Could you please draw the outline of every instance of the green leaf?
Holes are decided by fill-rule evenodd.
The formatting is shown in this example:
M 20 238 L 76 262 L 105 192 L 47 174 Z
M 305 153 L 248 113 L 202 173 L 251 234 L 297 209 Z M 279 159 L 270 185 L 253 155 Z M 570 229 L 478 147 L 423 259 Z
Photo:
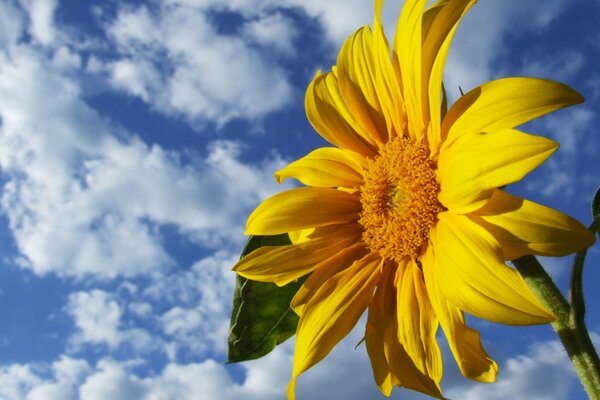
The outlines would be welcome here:
M 592 215 L 594 219 L 600 217 L 600 187 L 598 187 L 592 201 Z
M 269 353 L 276 346 L 295 334 L 299 318 L 289 306 L 292 299 L 306 278 L 304 278 L 281 287 L 271 283 L 258 282 L 249 280 L 238 275 L 233 300 L 233 305 L 229 336 L 228 364 L 259 358 Z M 259 247 L 285 245 L 291 244 L 287 234 L 273 236 L 251 236 L 242 253 L 243 257 Z
M 592 201 L 592 214 L 594 222 L 593 221 L 592 228 L 592 232 L 596 231 L 596 232 L 600 233 L 600 187 L 598 187 Z

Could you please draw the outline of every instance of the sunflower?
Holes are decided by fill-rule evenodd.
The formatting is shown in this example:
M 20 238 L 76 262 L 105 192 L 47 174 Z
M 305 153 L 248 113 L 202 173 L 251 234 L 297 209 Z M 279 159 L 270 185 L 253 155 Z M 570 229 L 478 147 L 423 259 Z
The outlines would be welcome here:
M 274 174 L 278 182 L 294 177 L 306 186 L 277 194 L 263 202 L 248 218 L 246 233 L 252 235 L 290 234 L 292 245 L 259 248 L 242 259 L 233 269 L 244 278 L 284 285 L 310 273 L 290 304 L 300 318 L 297 330 L 292 378 L 288 388 L 288 397 L 293 400 L 296 377 L 324 358 L 368 310 L 365 341 L 377 386 L 389 397 L 393 386 L 402 386 L 441 398 L 442 356 L 435 336 L 440 325 L 463 375 L 481 382 L 494 382 L 499 368 L 482 347 L 479 333 L 466 325 L 464 313 L 499 323 L 517 325 L 553 322 L 554 316 L 542 306 L 518 272 L 505 262 L 526 255 L 562 256 L 593 244 L 594 238 L 579 222 L 557 211 L 507 193 L 502 188 L 521 179 L 548 158 L 559 147 L 553 140 L 520 132 L 514 127 L 560 108 L 584 101 L 580 95 L 562 83 L 532 78 L 505 78 L 485 83 L 461 97 L 447 111 L 442 75 L 451 39 L 459 22 L 476 0 L 440 0 L 425 11 L 427 0 L 407 0 L 399 17 L 397 30 L 391 50 L 384 34 L 380 16 L 383 0 L 376 0 L 373 29 L 365 25 L 346 40 L 330 73 L 318 73 L 307 89 L 305 101 L 307 117 L 317 132 L 334 146 L 317 149 Z

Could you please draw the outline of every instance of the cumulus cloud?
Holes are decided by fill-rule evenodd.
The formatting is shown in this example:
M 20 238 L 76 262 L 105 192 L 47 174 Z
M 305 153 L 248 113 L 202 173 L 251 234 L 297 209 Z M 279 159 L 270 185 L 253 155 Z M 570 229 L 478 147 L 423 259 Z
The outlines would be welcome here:
M 17 42 L 19 37 L 23 31 L 25 23 L 23 14 L 20 9 L 15 6 L 10 2 L 2 2 L 0 5 L 0 29 L 0 46 L 3 48 L 7 48 Z
M 162 369 L 146 374 L 137 373 L 135 369 L 145 363 L 141 360 L 118 361 L 108 358 L 101 359 L 93 366 L 84 361 L 63 356 L 51 365 L 14 364 L 0 369 L 0 396 L 8 400 L 37 399 L 38 394 L 48 394 L 47 400 L 65 400 L 78 398 L 84 400 L 126 399 L 155 400 L 186 399 L 193 400 L 227 400 L 240 398 L 262 400 L 283 399 L 291 371 L 294 342 L 290 340 L 279 346 L 272 352 L 261 359 L 239 364 L 237 372 L 221 363 L 209 358 L 202 361 L 183 364 L 169 362 Z M 573 368 L 560 343 L 553 341 L 533 343 L 526 353 L 515 355 L 500 363 L 501 373 L 497 383 L 488 385 L 462 379 L 452 380 L 458 371 L 451 372 L 443 384 L 446 396 L 455 399 L 533 399 L 560 400 L 573 398 L 576 378 Z M 355 329 L 349 336 L 341 341 L 328 357 L 298 378 L 297 399 L 336 400 L 355 398 L 384 399 L 375 386 L 364 345 L 355 350 L 355 345 L 362 335 L 362 329 Z M 428 397 L 409 390 L 395 389 L 392 399 L 424 400 Z M 341 386 L 335 382 L 345 382 Z
M 156 301 L 161 301 L 167 304 L 173 304 L 159 318 L 159 322 L 165 335 L 172 344 L 173 359 L 177 359 L 177 354 L 182 353 L 186 355 L 195 354 L 199 355 L 208 353 L 220 355 L 225 354 L 231 311 L 231 299 L 234 288 L 235 274 L 231 272 L 231 268 L 235 263 L 238 257 L 221 251 L 203 259 L 192 266 L 188 271 L 167 276 L 145 290 L 145 295 Z
M 572 365 L 561 344 L 557 341 L 534 343 L 526 354 L 517 356 L 508 359 L 501 368 L 501 376 L 498 382 L 492 385 L 481 385 L 470 387 L 451 388 L 446 394 L 451 398 L 468 400 L 487 399 L 512 399 L 559 400 L 572 398 L 571 390 L 576 377 Z
M 70 352 L 77 352 L 82 350 L 84 346 L 106 346 L 107 350 L 113 352 L 126 345 L 136 353 L 147 352 L 155 352 L 160 353 L 162 348 L 164 347 L 160 338 L 152 335 L 146 330 L 136 327 L 126 327 L 124 321 L 124 310 L 119 299 L 114 295 L 102 290 L 95 289 L 87 292 L 83 291 L 71 293 L 68 299 L 66 310 L 73 319 L 76 329 L 75 333 L 69 338 Z
M 73 363 L 79 363 L 76 377 L 61 375 L 58 365 L 36 367 L 26 364 L 16 364 L 0 369 L 0 396 L 7 400 L 68 400 L 72 399 L 91 400 L 128 400 L 132 399 L 147 400 L 231 400 L 241 398 L 253 400 L 277 400 L 283 397 L 286 382 L 274 379 L 283 364 L 290 364 L 288 357 L 277 352 L 263 359 L 258 367 L 242 382 L 237 382 L 223 364 L 210 359 L 201 362 L 186 364 L 169 363 L 158 373 L 147 376 L 139 376 L 132 370 L 140 363 L 125 361 L 121 362 L 108 358 L 102 359 L 92 368 L 83 360 L 68 359 Z M 50 375 L 45 377 L 42 369 L 49 369 Z M 266 379 L 256 379 L 261 375 Z M 257 369 L 262 371 L 257 375 Z
M 16 364 L 0 367 L 0 397 L 7 400 L 63 400 L 75 398 L 75 387 L 80 384 L 85 376 L 93 371 L 86 361 L 62 355 L 59 359 L 50 364 Z
M 104 291 L 96 290 L 89 292 L 79 292 L 73 293 L 69 296 L 68 311 L 73 317 L 78 330 L 75 342 L 79 344 L 85 342 L 105 344 L 114 349 L 122 340 L 119 330 L 120 321 L 122 313 L 120 306 L 114 299 L 112 295 Z
M 85 382 L 79 387 L 79 397 L 83 400 L 100 400 L 111 399 L 118 400 L 143 399 L 145 391 L 136 376 L 131 376 L 124 365 L 110 360 L 101 360 L 98 365 L 98 370 L 86 378 Z
M 24 258 L 22 264 L 40 275 L 50 272 L 73 276 L 95 275 L 108 278 L 150 273 L 172 265 L 172 260 L 163 247 L 160 225 L 175 224 L 181 231 L 206 244 L 217 245 L 233 233 L 240 239 L 244 215 L 263 198 L 278 189 L 270 173 L 284 163 L 277 155 L 252 165 L 239 161 L 244 148 L 239 142 L 217 141 L 209 145 L 207 157 L 192 156 L 192 161 L 183 161 L 178 153 L 145 143 L 103 118 L 83 100 L 80 86 L 57 69 L 45 65 L 45 57 L 24 46 L 16 46 L 8 56 L 0 55 L 0 164 L 6 177 L 1 202 L 17 245 Z
M 260 19 L 251 20 L 245 24 L 242 31 L 242 35 L 248 38 L 253 42 L 257 43 L 264 47 L 266 51 L 270 50 L 287 55 L 291 55 L 295 51 L 294 40 L 299 34 L 293 20 L 279 12 L 277 12 Z
M 57 0 L 21 0 L 22 3 L 28 11 L 30 22 L 29 32 L 38 42 L 45 45 L 49 45 L 53 43 L 57 35 L 54 20 L 54 13 L 58 5 Z
M 196 125 L 204 125 L 208 119 L 222 125 L 232 120 L 241 118 L 255 120 L 286 106 L 292 100 L 293 90 L 283 69 L 275 63 L 269 62 L 273 50 L 289 53 L 294 35 L 292 21 L 276 13 L 257 18 L 246 25 L 245 36 L 226 35 L 219 33 L 205 11 L 181 4 L 175 7 L 165 5 L 152 12 L 145 5 L 138 8 L 122 7 L 114 20 L 109 22 L 107 30 L 120 50 L 122 56 L 107 66 L 111 82 L 115 88 L 131 95 L 140 97 L 158 111 L 174 116 L 183 116 Z M 254 44 L 262 46 L 270 51 L 259 50 Z

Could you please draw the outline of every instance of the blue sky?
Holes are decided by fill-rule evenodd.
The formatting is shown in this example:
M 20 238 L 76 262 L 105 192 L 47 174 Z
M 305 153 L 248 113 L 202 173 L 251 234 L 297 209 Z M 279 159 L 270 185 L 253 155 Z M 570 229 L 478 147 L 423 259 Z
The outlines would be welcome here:
M 293 339 L 261 360 L 235 365 L 224 365 L 234 275 L 230 270 L 242 248 L 245 217 L 262 199 L 289 186 L 275 184 L 273 171 L 324 143 L 306 121 L 303 106 L 304 90 L 317 69 L 333 65 L 340 44 L 352 31 L 372 20 L 372 3 L 365 0 L 175 0 L 153 1 L 0 0 L 0 399 L 281 399 L 291 373 Z M 538 76 L 566 82 L 586 96 L 586 103 L 530 123 L 525 130 L 557 139 L 562 146 L 549 161 L 513 188 L 513 192 L 569 213 L 589 225 L 589 200 L 600 183 L 598 134 L 600 98 L 600 30 L 597 26 L 600 1 L 567 0 L 525 1 L 480 0 L 458 28 L 444 80 L 451 99 L 489 79 L 518 75 Z M 462 379 L 451 357 L 446 357 L 445 394 L 452 399 L 582 399 L 586 397 L 550 327 L 507 327 L 471 319 L 501 369 L 497 385 L 482 385 Z M 364 348 L 353 349 L 362 336 L 361 323 L 326 360 L 298 379 L 298 399 L 379 399 Z M 584 277 L 589 329 L 600 334 L 600 297 L 594 284 L 599 281 L 600 251 L 598 245 L 590 251 Z M 568 283 L 570 258 L 542 260 L 562 288 Z M 402 0 L 385 2 L 383 20 L 391 37 Z M 397 389 L 392 398 L 419 399 L 417 394 Z

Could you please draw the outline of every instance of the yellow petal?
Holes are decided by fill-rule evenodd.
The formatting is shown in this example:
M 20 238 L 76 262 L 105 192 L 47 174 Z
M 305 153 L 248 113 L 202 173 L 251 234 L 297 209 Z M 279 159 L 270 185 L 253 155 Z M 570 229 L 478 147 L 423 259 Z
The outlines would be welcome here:
M 397 299 L 396 293 L 397 289 L 394 285 L 394 277 L 390 276 L 382 285 L 386 285 L 383 289 L 381 294 L 382 298 L 381 301 L 385 308 L 383 311 L 386 323 L 385 327 L 381 326 L 380 329 L 385 329 L 384 336 L 384 350 L 391 376 L 392 383 L 401 386 L 424 393 L 435 398 L 443 398 L 440 387 L 440 381 L 422 373 L 417 367 L 400 342 L 398 334 L 398 322 L 397 318 L 399 311 L 396 303 Z M 385 268 L 392 268 L 389 263 Z M 395 268 L 391 271 L 395 274 Z
M 319 268 L 320 263 L 328 260 L 360 240 L 361 234 L 360 228 L 342 226 L 337 233 L 323 238 L 312 239 L 295 245 L 260 247 L 240 260 L 233 268 L 239 275 L 252 280 L 264 282 L 273 282 L 280 286 L 285 285 Z
M 488 132 L 506 128 L 513 128 L 538 117 L 564 107 L 583 102 L 583 97 L 568 86 L 553 81 L 534 78 L 505 78 L 486 83 L 469 92 L 456 101 L 446 115 L 442 124 L 442 139 L 453 140 L 456 136 L 476 132 Z
M 303 314 L 305 306 L 318 291 L 325 282 L 334 275 L 352 266 L 354 262 L 364 257 L 368 252 L 363 243 L 357 243 L 341 251 L 332 257 L 322 261 L 315 270 L 304 283 L 297 292 L 290 303 L 290 307 L 300 316 Z
M 422 44 L 426 41 L 434 22 L 437 18 L 439 13 L 441 12 L 448 2 L 447 0 L 439 0 L 426 9 L 423 14 L 422 23 Z M 425 51 L 423 51 L 423 60 L 425 57 Z
M 489 231 L 501 245 L 506 260 L 514 259 L 529 254 L 548 256 L 563 256 L 581 250 L 590 246 L 594 243 L 594 237 L 589 230 L 576 220 L 558 211 L 512 195 L 501 190 L 495 190 L 489 202 L 482 208 L 469 216 L 475 221 Z
M 248 218 L 246 229 L 246 235 L 273 235 L 310 228 L 338 224 L 342 224 L 356 221 L 361 207 L 360 202 L 357 196 L 338 190 L 330 188 L 310 188 L 293 189 L 275 195 L 261 203 Z
M 308 119 L 316 131 L 325 139 L 336 146 L 368 156 L 375 156 L 376 142 L 366 133 L 362 131 L 344 102 L 339 91 L 338 80 L 333 71 L 325 74 L 319 72 L 307 88 L 305 99 L 305 107 Z
M 365 335 L 365 342 L 370 359 L 376 382 L 384 395 L 389 396 L 392 386 L 398 385 L 413 389 L 437 398 L 442 398 L 439 381 L 435 381 L 420 371 L 400 343 L 398 335 L 397 308 L 397 290 L 393 283 L 397 268 L 397 263 L 388 261 L 383 266 L 382 275 L 369 309 Z
M 436 262 L 431 265 L 433 275 L 439 284 L 440 291 L 447 300 L 457 307 L 480 318 L 511 325 L 527 325 L 551 322 L 555 319 L 536 298 L 517 271 L 505 265 L 502 261 L 502 253 L 498 243 L 485 229 L 471 220 L 466 216 L 442 213 L 436 226 L 431 231 L 431 243 L 434 247 Z
M 384 342 L 386 329 L 392 323 L 390 319 L 395 319 L 396 305 L 394 282 L 394 273 L 395 269 L 388 263 L 383 265 L 382 276 L 368 311 L 368 317 L 365 332 L 365 342 L 373 372 L 375 381 L 381 392 L 387 397 L 391 396 L 392 386 L 399 384 L 399 380 L 394 377 L 391 373 L 388 361 L 386 356 Z
M 442 99 L 442 81 L 445 64 L 449 48 L 455 31 L 461 19 L 477 0 L 457 0 L 442 3 L 428 10 L 425 14 L 423 20 L 423 47 L 422 51 L 423 73 L 423 85 L 424 91 L 423 108 L 425 115 L 429 115 L 430 121 L 428 132 L 428 141 L 432 154 L 436 153 L 441 139 L 440 134 Z
M 398 76 L 395 72 L 391 58 L 390 46 L 385 35 L 381 19 L 381 9 L 384 2 L 380 1 L 375 3 L 375 13 L 373 37 L 373 45 L 376 59 L 373 67 L 375 67 L 375 83 L 385 119 L 388 127 L 388 138 L 391 139 L 396 136 L 401 136 L 406 134 L 405 129 L 407 120 L 405 106 Z
M 461 371 L 464 376 L 481 382 L 495 382 L 498 371 L 498 365 L 488 356 L 481 343 L 479 333 L 466 325 L 463 312 L 445 299 L 439 288 L 438 279 L 432 272 L 436 269 L 430 265 L 436 262 L 433 246 L 429 247 L 422 261 L 425 282 L 431 303 L 449 343 L 450 348 Z
M 438 165 L 438 179 L 440 183 L 440 189 L 439 200 L 453 213 L 464 213 L 471 212 L 484 205 L 491 196 L 495 188 L 504 186 L 518 181 L 548 158 L 557 148 L 558 144 L 551 140 L 510 129 L 506 129 L 487 133 L 474 133 L 458 137 L 452 141 L 444 143 L 439 156 Z
M 369 27 L 365 26 L 354 33 L 343 45 L 340 51 L 337 62 L 338 74 L 337 74 L 340 92 L 344 101 L 348 107 L 362 131 L 367 132 L 377 143 L 387 143 L 388 136 L 386 122 L 382 113 L 382 107 L 378 96 L 386 91 L 379 91 L 380 88 L 376 86 L 376 63 L 378 59 L 374 51 L 372 33 Z
M 421 47 L 422 45 L 421 36 L 423 12 L 428 0 L 416 0 L 405 3 L 399 17 L 398 24 L 394 41 L 394 54 L 397 59 L 401 76 L 402 84 L 408 119 L 410 135 L 420 143 L 425 133 L 425 125 L 423 120 L 422 103 L 422 83 L 421 78 L 422 74 Z
M 288 388 L 288 398 L 294 398 L 294 390 L 296 377 L 323 359 L 340 340 L 347 335 L 354 326 L 371 301 L 374 289 L 380 278 L 381 259 L 377 255 L 369 254 L 344 271 L 331 277 L 319 290 L 308 303 L 298 325 L 295 345 L 293 375 Z
M 293 244 L 297 244 L 303 242 L 304 242 L 310 239 L 309 236 L 314 232 L 316 228 L 308 228 L 310 229 L 305 229 L 297 231 L 293 231 L 289 232 L 288 233 L 289 238 L 292 243 Z
M 422 272 L 412 259 L 404 264 L 400 264 L 396 273 L 395 282 L 397 297 L 397 309 L 398 335 L 400 342 L 420 372 L 428 376 L 436 382 L 440 382 L 442 375 L 442 362 L 441 353 L 436 338 L 438 320 L 433 310 L 424 284 Z
M 357 154 L 353 155 L 348 151 L 338 148 L 319 148 L 282 169 L 275 173 L 276 180 L 281 183 L 287 178 L 295 178 L 307 186 L 322 187 L 342 187 L 353 188 L 359 186 L 364 182 L 362 174 L 362 166 L 356 159 L 361 156 Z

